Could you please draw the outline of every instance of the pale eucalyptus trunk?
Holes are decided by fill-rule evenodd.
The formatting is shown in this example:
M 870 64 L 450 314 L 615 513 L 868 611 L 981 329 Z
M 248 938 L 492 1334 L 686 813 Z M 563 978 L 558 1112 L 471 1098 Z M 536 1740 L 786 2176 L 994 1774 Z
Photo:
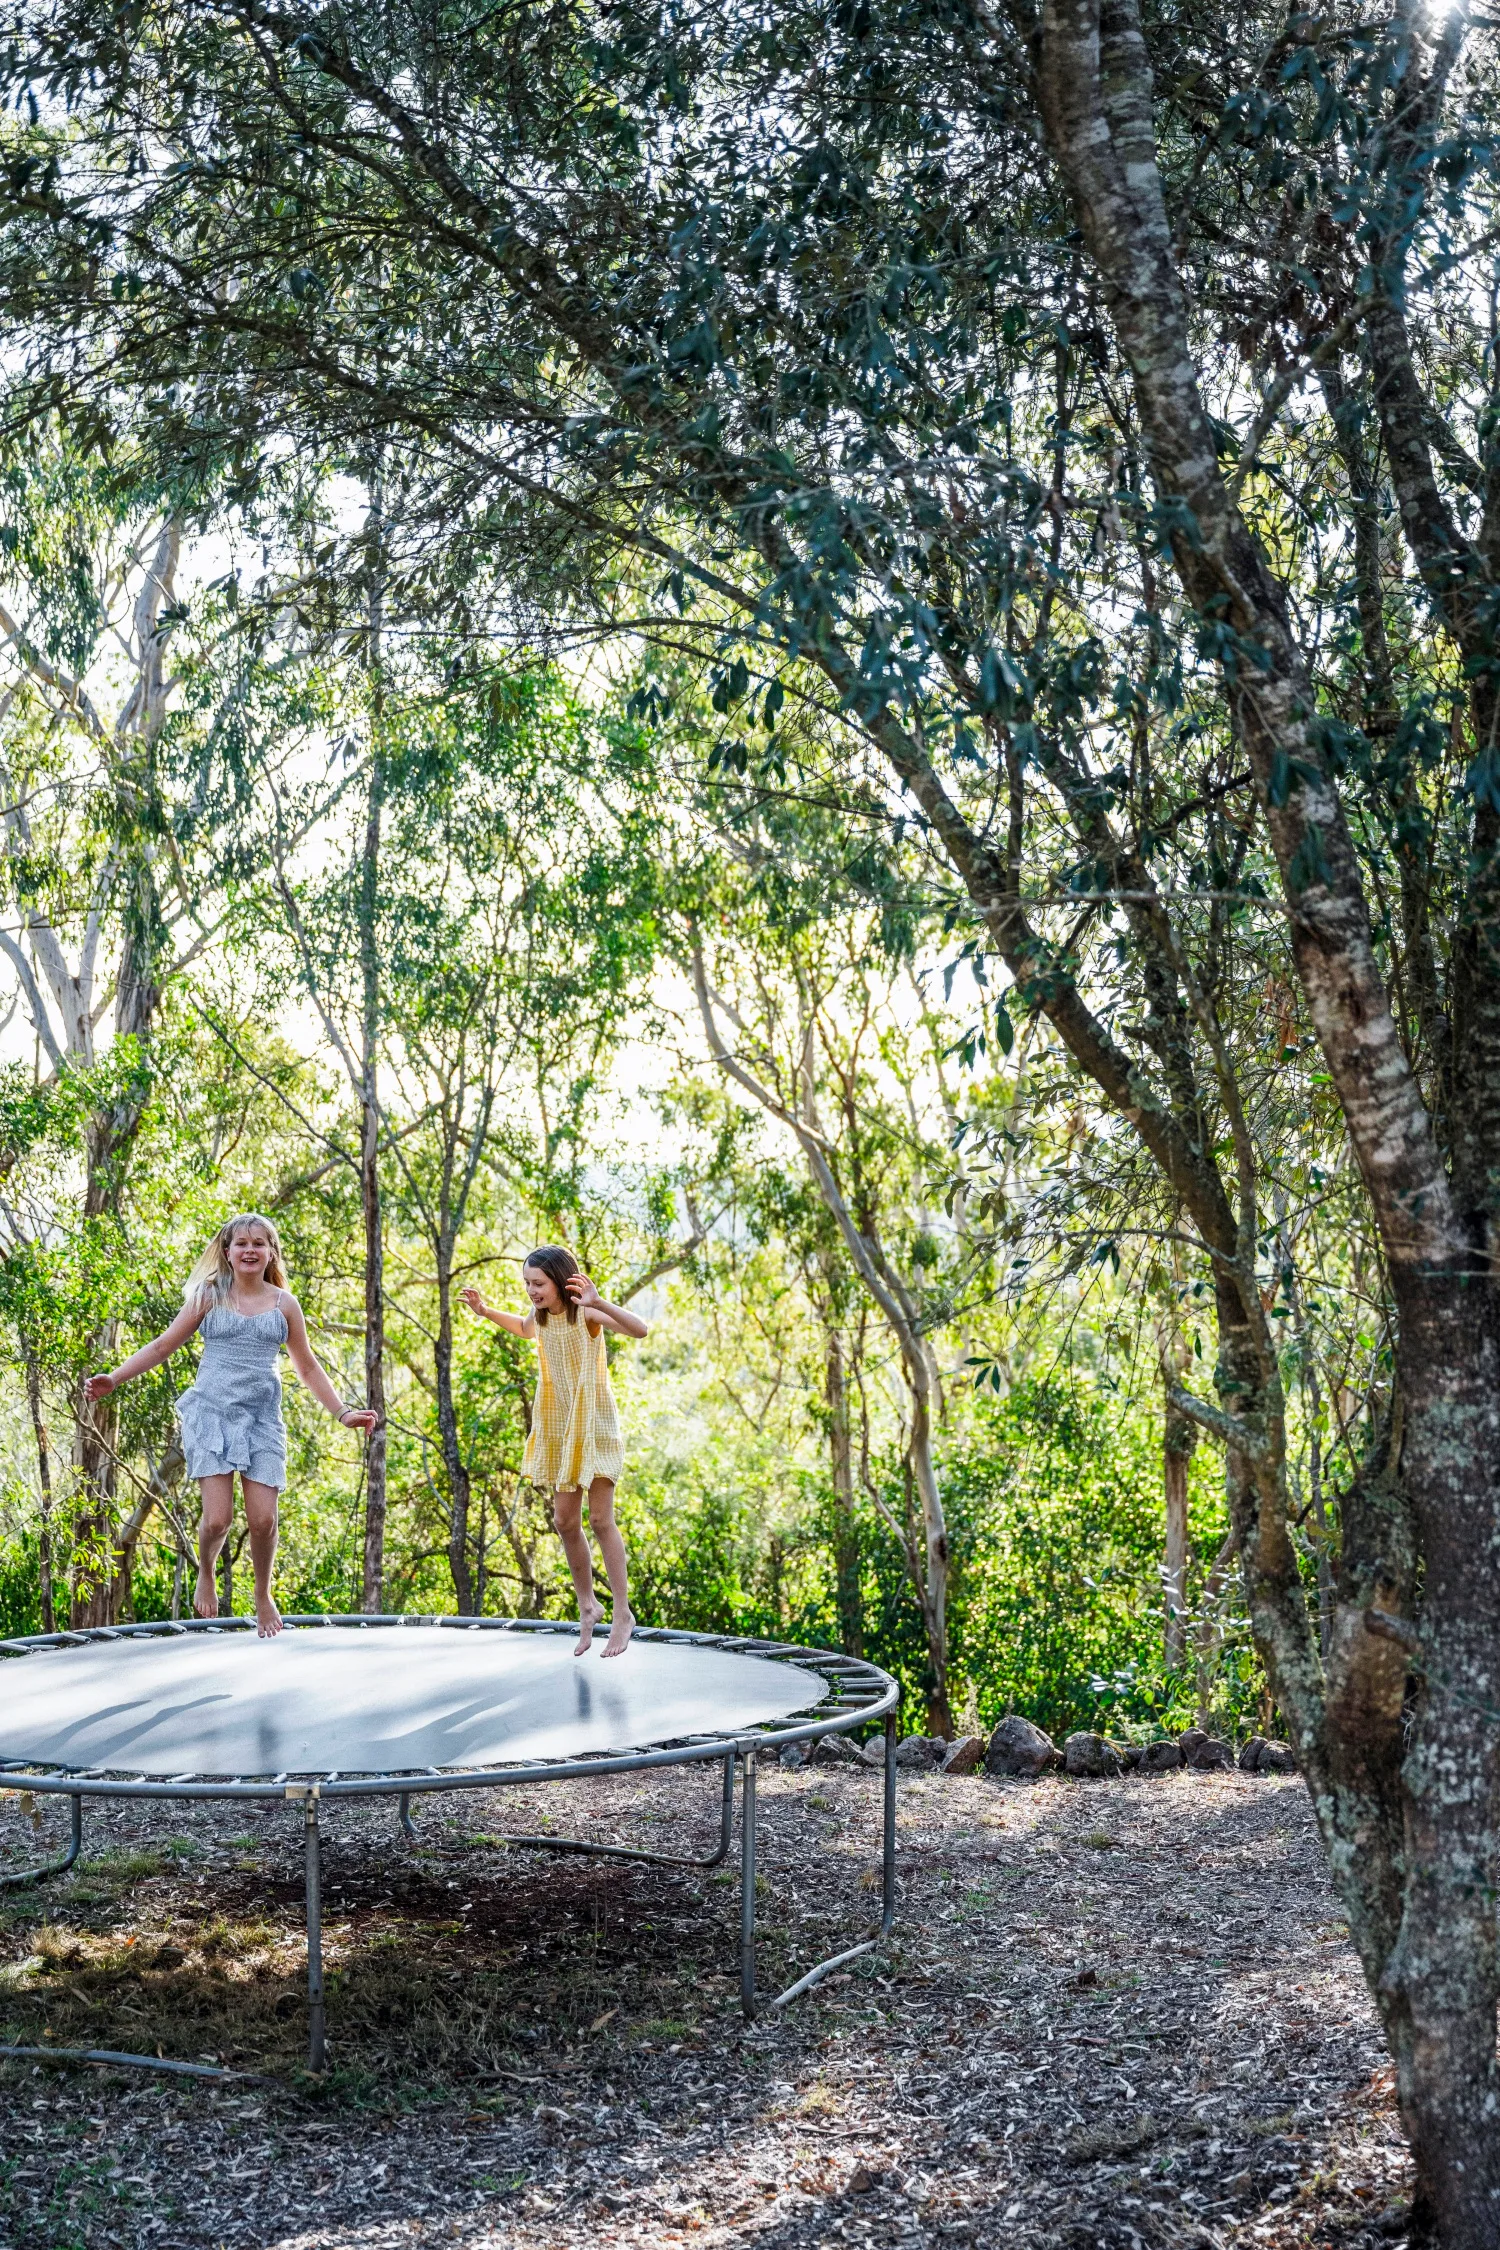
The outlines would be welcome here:
M 855 1658 L 864 1656 L 864 1641 L 859 1544 L 855 1517 L 853 1451 L 848 1385 L 843 1336 L 838 1327 L 830 1325 L 826 1332 L 825 1373 L 825 1399 L 827 1407 L 833 1504 L 833 1551 L 836 1605 L 841 1649 Z

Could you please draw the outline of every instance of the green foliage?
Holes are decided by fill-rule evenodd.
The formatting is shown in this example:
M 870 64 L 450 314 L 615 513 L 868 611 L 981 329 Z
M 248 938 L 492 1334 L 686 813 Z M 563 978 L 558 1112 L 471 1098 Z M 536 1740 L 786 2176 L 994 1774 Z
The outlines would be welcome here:
M 1106 1720 L 1187 1724 L 1196 1706 L 1196 1681 L 1164 1674 L 1160 1571 L 1162 1540 L 1162 1460 L 1159 1410 L 1076 1378 L 1024 1381 L 999 1403 L 978 1407 L 969 1439 L 944 1464 L 958 1563 L 953 1608 L 955 1667 L 973 1686 L 987 1725 L 1014 1709 L 1057 1735 Z M 1200 1569 L 1226 1531 L 1219 1463 L 1200 1452 L 1190 1479 L 1191 1529 Z
M 34 1532 L 26 1532 L 0 1548 L 0 1638 L 41 1632 L 43 1626 L 37 1541 Z

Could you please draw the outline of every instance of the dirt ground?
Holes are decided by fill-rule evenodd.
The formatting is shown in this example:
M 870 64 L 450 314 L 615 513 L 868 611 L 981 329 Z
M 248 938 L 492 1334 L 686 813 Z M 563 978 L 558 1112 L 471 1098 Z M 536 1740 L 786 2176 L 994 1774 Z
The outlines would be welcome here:
M 507 1850 L 492 1831 L 540 1825 L 678 1849 L 711 1841 L 718 1814 L 710 1776 L 675 1773 L 428 1803 L 416 1851 L 399 1837 L 392 1807 L 329 1809 L 324 1853 L 331 2066 L 324 2084 L 305 2078 L 300 1834 L 292 1806 L 91 1810 L 75 1875 L 9 1898 L 0 1927 L 0 2036 L 217 2060 L 263 2077 L 215 2084 L 11 2062 L 0 2066 L 0 2245 L 399 2250 L 416 2243 L 499 2250 L 590 2244 L 982 2244 L 1041 2250 L 1399 2245 L 1407 2173 L 1376 2028 L 1295 1780 L 1187 1773 L 1101 1782 L 902 1778 L 899 1795 L 900 1920 L 888 1948 L 748 2030 L 738 2012 L 736 1880 Z M 859 1771 L 761 1769 L 761 1981 L 771 1990 L 868 1918 L 875 1894 L 880 1780 Z M 38 1843 L 22 1803 L 0 1800 L 0 1862 L 17 1865 Z M 48 1806 L 40 1841 L 57 1837 L 66 1817 Z

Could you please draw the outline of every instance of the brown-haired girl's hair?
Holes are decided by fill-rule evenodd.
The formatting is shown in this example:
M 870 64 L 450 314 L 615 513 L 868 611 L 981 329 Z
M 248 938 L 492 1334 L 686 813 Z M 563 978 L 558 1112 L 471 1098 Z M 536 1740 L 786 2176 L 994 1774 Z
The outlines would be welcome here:
M 579 1310 L 565 1288 L 566 1281 L 582 1270 L 574 1254 L 564 1246 L 545 1245 L 533 1250 L 523 1261 L 523 1273 L 526 1267 L 536 1267 L 552 1281 L 565 1309 L 568 1322 L 576 1325 Z M 538 1327 L 545 1326 L 548 1316 L 546 1308 L 535 1308 Z

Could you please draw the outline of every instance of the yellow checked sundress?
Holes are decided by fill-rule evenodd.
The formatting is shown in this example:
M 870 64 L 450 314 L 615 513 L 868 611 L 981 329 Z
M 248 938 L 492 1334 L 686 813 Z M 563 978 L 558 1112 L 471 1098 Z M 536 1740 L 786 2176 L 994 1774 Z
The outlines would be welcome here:
M 545 1489 L 587 1488 L 597 1476 L 618 1482 L 623 1466 L 623 1446 L 614 1394 L 609 1380 L 604 1331 L 591 1335 L 583 1313 L 571 1324 L 565 1314 L 553 1313 L 538 1328 L 540 1370 L 531 1428 L 521 1473 Z

